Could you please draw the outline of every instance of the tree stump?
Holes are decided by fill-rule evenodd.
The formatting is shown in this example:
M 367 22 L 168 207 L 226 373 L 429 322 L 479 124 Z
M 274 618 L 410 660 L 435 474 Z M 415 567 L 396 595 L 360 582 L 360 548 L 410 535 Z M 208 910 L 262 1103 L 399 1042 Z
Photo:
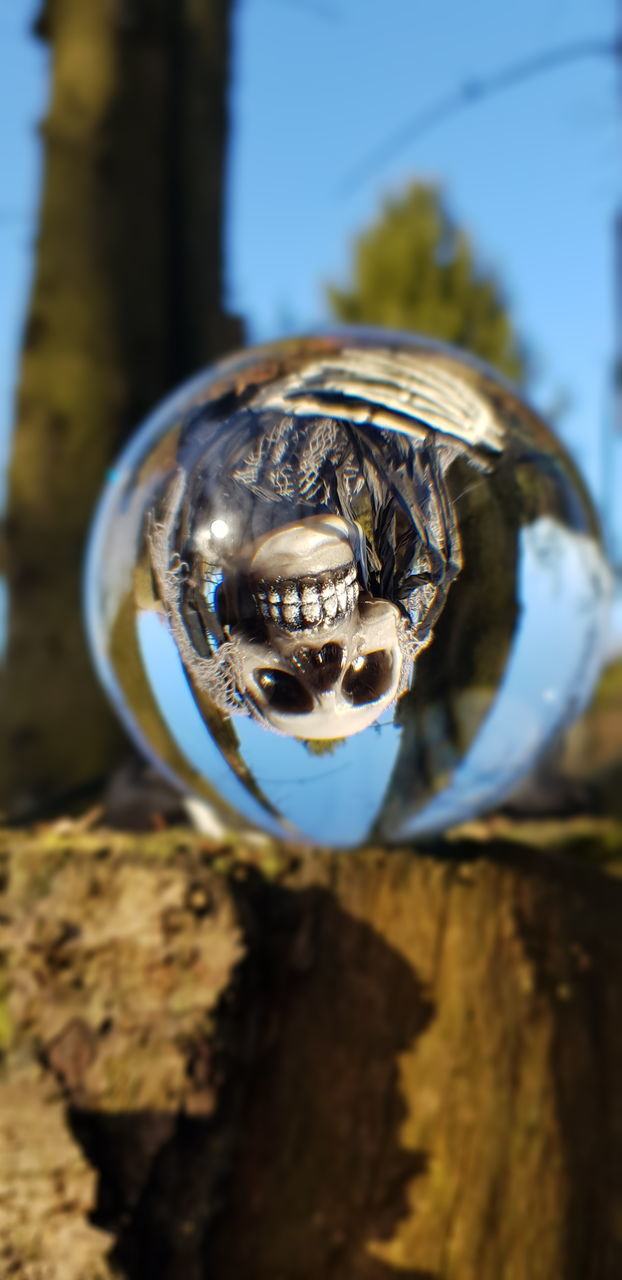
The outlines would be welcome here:
M 593 863 L 598 858 L 614 871 L 622 859 L 622 828 L 609 820 L 562 823 L 482 824 L 427 852 L 365 850 L 349 855 L 248 841 L 226 846 L 174 829 L 143 837 L 64 826 L 1 838 L 9 879 L 4 910 L 6 975 L 2 1193 L 4 1274 L 34 1280 L 94 1280 L 108 1276 L 236 1280 L 617 1280 L 622 1273 L 622 883 Z

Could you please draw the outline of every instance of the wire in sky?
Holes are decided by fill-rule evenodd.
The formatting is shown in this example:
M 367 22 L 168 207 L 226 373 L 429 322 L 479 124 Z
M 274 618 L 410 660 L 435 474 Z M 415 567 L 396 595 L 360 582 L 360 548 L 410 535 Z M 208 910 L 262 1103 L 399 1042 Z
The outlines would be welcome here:
M 593 39 L 577 42 L 545 51 L 511 64 L 489 76 L 467 80 L 456 90 L 444 95 L 417 112 L 370 152 L 345 178 L 341 186 L 342 194 L 351 194 L 378 168 L 383 166 L 404 148 L 456 114 L 465 107 L 474 105 L 484 98 L 507 90 L 529 79 L 581 59 L 597 57 L 621 57 L 622 44 L 620 40 Z

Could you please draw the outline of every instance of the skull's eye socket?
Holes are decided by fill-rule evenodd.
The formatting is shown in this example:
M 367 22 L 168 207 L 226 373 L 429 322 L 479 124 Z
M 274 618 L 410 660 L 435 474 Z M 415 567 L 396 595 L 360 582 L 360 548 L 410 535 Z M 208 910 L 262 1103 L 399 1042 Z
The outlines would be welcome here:
M 256 682 L 261 690 L 269 707 L 278 712 L 297 714 L 304 714 L 310 712 L 313 708 L 312 698 L 300 681 L 290 674 L 278 669 L 261 669 L 254 673 Z
M 359 657 L 346 671 L 342 685 L 342 691 L 346 699 L 354 706 L 361 706 L 375 701 L 388 691 L 391 685 L 393 666 L 392 654 L 388 651 L 380 650 Z

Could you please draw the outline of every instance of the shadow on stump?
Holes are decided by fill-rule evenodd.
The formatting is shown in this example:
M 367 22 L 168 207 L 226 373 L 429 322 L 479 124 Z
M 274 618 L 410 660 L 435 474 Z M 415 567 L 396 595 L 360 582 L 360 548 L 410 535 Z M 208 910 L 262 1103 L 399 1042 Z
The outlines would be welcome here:
M 409 1187 L 426 1170 L 426 1154 L 401 1147 L 400 1132 L 406 1113 L 400 1089 L 398 1058 L 427 1028 L 434 1010 L 413 970 L 374 930 L 342 911 L 326 889 L 287 890 L 248 870 L 234 887 L 248 953 L 218 1011 L 215 1035 L 188 1065 L 195 1082 L 216 1090 L 219 1104 L 211 1117 L 139 1112 L 113 1116 L 72 1108 L 72 1130 L 100 1176 L 94 1221 L 116 1233 L 112 1259 L 127 1280 L 213 1280 L 398 1280 L 435 1280 L 431 1273 L 394 1267 L 373 1256 L 369 1245 L 390 1240 L 408 1209 Z

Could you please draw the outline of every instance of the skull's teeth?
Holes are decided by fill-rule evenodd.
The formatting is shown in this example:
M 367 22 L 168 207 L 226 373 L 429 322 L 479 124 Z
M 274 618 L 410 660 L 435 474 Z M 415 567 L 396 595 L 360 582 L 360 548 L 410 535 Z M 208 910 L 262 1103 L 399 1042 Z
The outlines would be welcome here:
M 359 587 L 355 564 L 310 578 L 265 581 L 258 583 L 253 594 L 259 613 L 267 620 L 286 630 L 294 632 L 318 627 L 345 617 L 354 610 L 359 592 Z
M 301 611 L 302 619 L 305 624 L 312 626 L 319 624 L 322 618 L 322 601 L 319 597 L 314 600 L 309 598 L 303 603 Z

